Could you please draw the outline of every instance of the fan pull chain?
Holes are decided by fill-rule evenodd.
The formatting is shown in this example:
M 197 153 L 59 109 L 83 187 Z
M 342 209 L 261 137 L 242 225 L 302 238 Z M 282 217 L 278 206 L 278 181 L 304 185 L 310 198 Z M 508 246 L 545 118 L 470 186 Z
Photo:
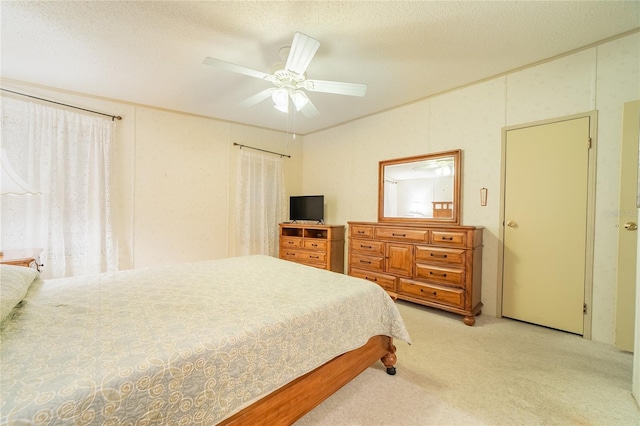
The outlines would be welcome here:
M 293 107 L 293 139 L 296 139 L 296 109 L 294 104 Z

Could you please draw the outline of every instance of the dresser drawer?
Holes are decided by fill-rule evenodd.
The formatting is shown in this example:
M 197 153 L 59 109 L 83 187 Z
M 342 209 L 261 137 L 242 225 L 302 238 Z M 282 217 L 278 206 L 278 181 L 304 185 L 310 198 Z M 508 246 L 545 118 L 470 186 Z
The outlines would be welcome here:
M 280 251 L 280 258 L 299 262 L 310 263 L 308 262 L 317 263 L 326 263 L 326 253 L 300 250 L 285 249 Z
M 280 244 L 283 249 L 290 248 L 301 248 L 302 246 L 302 240 L 301 238 L 281 237 L 280 240 Z
M 289 249 L 285 247 L 280 249 L 279 257 L 282 259 L 294 261 L 298 261 L 298 256 L 300 252 L 299 250 L 291 249 Z
M 384 257 L 378 256 L 369 256 L 361 254 L 355 253 L 351 253 L 349 261 L 351 268 L 358 268 L 373 271 L 377 271 L 382 272 L 384 268 Z
M 308 266 L 314 267 L 318 269 L 322 269 L 326 270 L 327 268 L 327 264 L 325 263 L 321 263 L 309 261 L 301 260 L 297 260 L 296 263 L 297 263 Z
M 463 289 L 450 288 L 407 280 L 405 279 L 400 279 L 399 284 L 399 292 L 422 299 L 447 305 L 459 308 L 464 308 L 465 296 Z
M 460 287 L 465 287 L 465 273 L 463 269 L 447 268 L 424 264 L 416 263 L 415 266 L 415 279 L 423 279 L 435 283 Z
M 352 251 L 371 255 L 375 255 L 382 256 L 384 253 L 384 243 L 380 241 L 349 239 L 349 247 Z
M 316 250 L 325 251 L 327 247 L 327 242 L 328 241 L 324 240 L 305 239 L 303 244 L 303 248 L 309 250 Z
M 351 268 L 350 275 L 355 277 L 362 278 L 375 283 L 379 285 L 384 289 L 388 291 L 395 292 L 396 290 L 396 279 L 394 276 L 382 274 L 355 268 Z
M 359 225 L 351 225 L 350 228 L 350 237 L 372 238 L 373 236 L 373 226 Z
M 462 266 L 465 264 L 466 250 L 460 249 L 448 249 L 429 246 L 415 245 L 415 258 L 417 262 L 423 262 L 454 265 L 458 266 Z
M 375 238 L 390 240 L 401 241 L 407 241 L 428 242 L 428 235 L 429 231 L 425 230 L 417 229 L 390 228 L 380 227 L 376 227 L 374 234 Z
M 313 252 L 299 251 L 296 256 L 301 262 L 308 263 L 319 263 L 326 264 L 326 253 L 318 252 Z
M 466 247 L 467 243 L 467 235 L 465 232 L 445 231 L 431 231 L 431 243 L 434 244 L 461 247 Z

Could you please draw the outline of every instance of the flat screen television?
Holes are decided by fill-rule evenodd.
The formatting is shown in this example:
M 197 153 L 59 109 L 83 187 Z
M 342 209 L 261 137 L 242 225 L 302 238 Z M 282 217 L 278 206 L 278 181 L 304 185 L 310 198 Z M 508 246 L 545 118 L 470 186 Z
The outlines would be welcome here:
M 293 221 L 303 220 L 323 222 L 324 218 L 324 195 L 316 195 L 312 196 L 290 196 L 290 220 Z

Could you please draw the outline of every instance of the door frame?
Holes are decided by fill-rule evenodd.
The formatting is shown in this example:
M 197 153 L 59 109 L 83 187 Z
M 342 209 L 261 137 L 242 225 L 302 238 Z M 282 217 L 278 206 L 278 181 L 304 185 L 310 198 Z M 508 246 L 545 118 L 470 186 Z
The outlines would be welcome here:
M 589 135 L 591 143 L 588 161 L 587 207 L 585 269 L 584 300 L 587 307 L 583 322 L 583 338 L 590 340 L 592 331 L 594 247 L 595 225 L 595 200 L 596 178 L 597 140 L 597 110 L 532 122 L 502 127 L 500 191 L 499 228 L 498 261 L 496 301 L 496 316 L 502 319 L 503 271 L 504 262 L 505 190 L 506 168 L 506 152 L 507 132 L 514 130 L 572 120 L 587 117 L 589 118 Z

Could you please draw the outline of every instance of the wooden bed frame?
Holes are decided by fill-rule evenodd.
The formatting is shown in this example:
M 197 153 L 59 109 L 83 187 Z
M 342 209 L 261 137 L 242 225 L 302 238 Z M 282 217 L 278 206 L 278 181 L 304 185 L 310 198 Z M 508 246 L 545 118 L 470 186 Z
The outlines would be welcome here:
M 396 351 L 392 337 L 379 335 L 373 337 L 362 347 L 338 356 L 314 370 L 282 387 L 220 423 L 222 425 L 290 425 L 307 413 L 342 387 L 379 359 L 384 363 L 388 374 L 395 375 Z
M 433 218 L 453 218 L 453 201 L 432 201 L 433 209 Z

